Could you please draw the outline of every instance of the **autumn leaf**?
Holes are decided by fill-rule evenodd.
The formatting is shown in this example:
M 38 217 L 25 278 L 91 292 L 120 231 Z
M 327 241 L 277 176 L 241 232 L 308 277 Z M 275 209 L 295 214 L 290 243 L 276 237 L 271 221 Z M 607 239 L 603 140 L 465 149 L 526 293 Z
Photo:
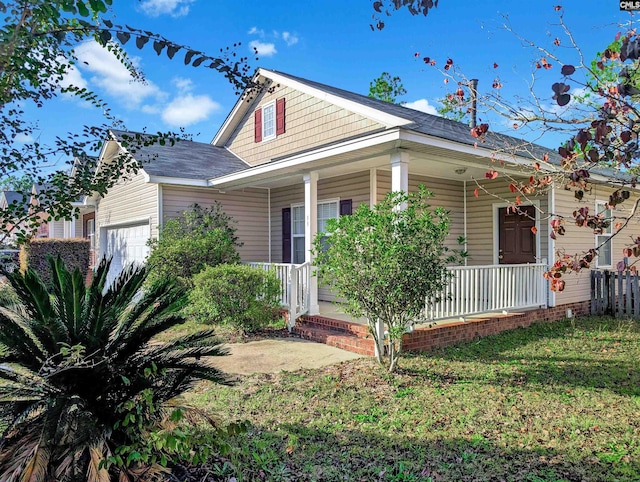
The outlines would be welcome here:
M 621 229 L 622 225 L 622 223 L 620 222 L 616 222 L 615 225 L 615 229 L 617 230 Z
M 537 234 L 538 230 L 535 226 L 532 226 L 531 228 L 531 232 L 535 235 Z
M 517 205 L 521 205 L 522 203 L 520 196 L 516 196 L 515 200 L 515 204 Z
M 534 168 L 537 172 L 540 168 L 540 164 L 537 162 L 535 162 L 533 168 L 534 166 Z
M 479 191 L 477 187 L 474 191 L 474 195 L 477 199 L 479 196 Z
M 498 68 L 498 64 L 494 62 L 493 66 L 494 70 L 496 68 Z
M 509 186 L 510 191 L 513 193 L 517 192 L 517 188 L 515 184 L 511 183 Z
M 486 172 L 485 175 L 486 178 L 492 180 L 497 178 L 498 176 L 498 172 L 493 170 L 492 171 Z

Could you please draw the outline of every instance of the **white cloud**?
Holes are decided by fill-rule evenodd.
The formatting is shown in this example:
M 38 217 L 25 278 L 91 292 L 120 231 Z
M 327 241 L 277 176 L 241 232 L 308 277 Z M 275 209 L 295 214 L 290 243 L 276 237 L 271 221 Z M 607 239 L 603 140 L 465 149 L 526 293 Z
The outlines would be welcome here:
M 257 52 L 257 54 L 265 57 L 269 57 L 274 55 L 277 51 L 273 43 L 264 43 L 257 40 L 252 40 L 249 45 L 253 51 L 254 48 Z
M 259 35 L 260 37 L 264 37 L 264 30 L 262 29 L 258 29 L 258 28 L 254 26 L 247 32 L 250 35 Z
M 162 112 L 162 118 L 165 123 L 173 127 L 185 127 L 190 125 L 207 119 L 210 114 L 221 109 L 221 105 L 214 101 L 208 95 L 199 95 L 186 94 L 178 96 L 174 99 L 166 106 Z
M 191 91 L 193 87 L 193 82 L 191 79 L 180 77 L 175 77 L 172 81 L 178 90 L 178 91 L 183 92 L 182 93 Z
M 148 80 L 143 82 L 135 80 L 127 68 L 112 53 L 95 42 L 91 41 L 82 44 L 74 50 L 80 62 L 77 67 L 92 74 L 89 82 L 98 86 L 110 95 L 117 98 L 119 102 L 131 108 L 135 108 L 148 98 L 161 100 L 166 96 L 154 83 Z M 129 58 L 132 62 L 136 63 L 137 58 Z
M 424 112 L 429 114 L 438 115 L 436 107 L 432 106 L 427 99 L 419 99 L 412 102 L 404 103 L 403 106 L 416 110 Z
M 62 80 L 59 84 L 61 88 L 66 88 L 70 86 L 73 86 L 80 89 L 88 87 L 86 80 L 83 78 L 81 73 L 75 65 L 69 65 L 67 71 Z M 61 57 L 60 61 L 64 61 Z
M 190 6 L 195 0 L 144 0 L 140 3 L 140 7 L 144 13 L 152 17 L 157 17 L 164 14 L 168 14 L 174 17 L 184 16 L 189 13 Z
M 33 142 L 35 139 L 32 135 L 23 133 L 18 133 L 14 139 L 15 142 L 24 144 Z
M 296 44 L 299 40 L 299 38 L 294 34 L 289 33 L 291 32 L 286 31 L 282 33 L 282 37 L 285 42 L 289 46 Z

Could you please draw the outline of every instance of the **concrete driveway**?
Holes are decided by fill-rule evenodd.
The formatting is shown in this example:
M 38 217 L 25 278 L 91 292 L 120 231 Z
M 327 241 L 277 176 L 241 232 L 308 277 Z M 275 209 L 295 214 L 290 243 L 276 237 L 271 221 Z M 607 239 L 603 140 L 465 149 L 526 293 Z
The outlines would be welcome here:
M 230 374 L 275 373 L 282 371 L 293 371 L 305 368 L 317 368 L 350 360 L 363 357 L 363 356 L 323 344 L 294 338 L 284 338 L 255 341 L 244 343 L 227 345 L 232 353 L 228 356 L 216 358 L 215 365 L 223 371 Z

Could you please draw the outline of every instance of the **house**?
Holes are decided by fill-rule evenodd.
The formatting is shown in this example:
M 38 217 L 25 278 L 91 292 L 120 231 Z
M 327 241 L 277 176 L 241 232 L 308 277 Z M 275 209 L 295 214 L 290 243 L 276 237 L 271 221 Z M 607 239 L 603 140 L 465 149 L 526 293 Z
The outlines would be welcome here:
M 434 193 L 432 204 L 445 207 L 451 211 L 450 247 L 458 248 L 458 238 L 463 236 L 469 256 L 466 267 L 450 267 L 455 274 L 448 300 L 427 307 L 429 318 L 463 317 L 486 311 L 553 307 L 553 313 L 583 313 L 589 310 L 589 275 L 567 276 L 564 292 L 551 291 L 542 275 L 557 251 L 575 252 L 594 248 L 611 236 L 611 227 L 598 237 L 583 229 L 567 229 L 567 235 L 551 239 L 548 212 L 564 216 L 569 227 L 577 201 L 573 192 L 558 184 L 544 194 L 522 199 L 521 215 L 509 210 L 510 184 L 520 179 L 528 181 L 535 159 L 547 152 L 540 147 L 511 137 L 488 133 L 483 143 L 470 136 L 467 125 L 272 70 L 259 69 L 255 77 L 267 87 L 255 95 L 239 99 L 210 144 L 181 141 L 172 146 L 148 146 L 135 155 L 149 158 L 139 173 L 121 180 L 103 198 L 90 200 L 95 204 L 98 253 L 114 256 L 117 270 L 124 262 L 143 260 L 148 253 L 147 239 L 158 235 L 158 227 L 196 202 L 204 206 L 217 199 L 237 222 L 243 261 L 278 264 L 291 280 L 287 294 L 293 317 L 302 314 L 319 315 L 324 302 L 334 298 L 309 272 L 311 240 L 329 218 L 350 214 L 360 203 L 375 204 L 389 191 L 414 190 L 421 183 Z M 613 188 L 596 182 L 580 203 L 602 212 Z M 625 242 L 617 237 L 605 244 L 597 261 L 599 267 L 614 267 Z M 100 153 L 100 162 L 108 162 L 124 150 L 118 139 L 131 134 L 114 130 Z M 485 174 L 497 165 L 510 176 L 488 179 Z M 551 161 L 544 169 L 557 169 Z
M 30 200 L 21 192 L 15 191 L 2 191 L 0 194 L 0 210 L 4 211 L 8 209 L 12 214 L 17 215 L 22 211 L 25 215 L 29 210 L 29 204 Z M 25 232 L 28 228 L 25 222 L 12 216 L 12 219 L 2 219 L 2 223 L 5 227 L 4 231 L 8 233 L 0 240 L 0 244 L 4 246 L 15 246 L 18 232 Z

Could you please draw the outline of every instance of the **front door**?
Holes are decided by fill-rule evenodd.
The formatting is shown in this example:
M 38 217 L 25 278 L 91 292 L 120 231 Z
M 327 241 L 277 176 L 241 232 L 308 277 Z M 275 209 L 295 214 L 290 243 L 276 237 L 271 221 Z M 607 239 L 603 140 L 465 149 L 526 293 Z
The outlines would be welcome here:
M 511 264 L 536 263 L 536 235 L 534 232 L 536 214 L 534 206 L 519 206 L 517 210 L 509 208 L 499 208 L 498 216 L 499 220 L 499 253 L 498 258 L 500 264 Z

